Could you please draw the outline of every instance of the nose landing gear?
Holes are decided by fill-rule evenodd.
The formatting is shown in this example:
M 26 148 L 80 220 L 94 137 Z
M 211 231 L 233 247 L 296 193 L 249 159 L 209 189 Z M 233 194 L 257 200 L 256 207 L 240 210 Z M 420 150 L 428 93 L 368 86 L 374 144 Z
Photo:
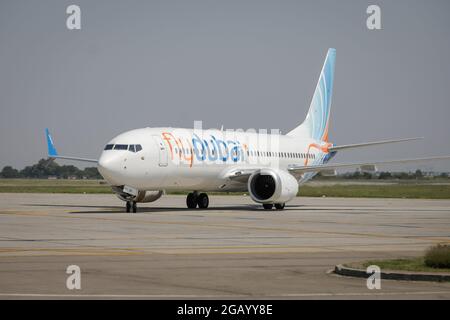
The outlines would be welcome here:
M 208 208 L 209 204 L 209 198 L 207 194 L 206 193 L 202 193 L 198 194 L 197 192 L 192 192 L 187 195 L 186 202 L 187 207 L 191 209 L 197 208 L 204 209 Z
M 137 203 L 134 201 L 127 201 L 126 204 L 126 212 L 128 213 L 132 210 L 133 213 L 136 213 L 137 211 Z

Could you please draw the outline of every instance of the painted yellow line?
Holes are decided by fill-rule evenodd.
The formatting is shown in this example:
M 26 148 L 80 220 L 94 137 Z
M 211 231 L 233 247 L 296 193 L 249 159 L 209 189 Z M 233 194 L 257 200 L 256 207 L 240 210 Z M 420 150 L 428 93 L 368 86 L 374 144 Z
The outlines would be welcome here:
M 128 248 L 121 249 L 109 248 L 53 248 L 40 248 L 0 248 L 0 256 L 4 257 L 17 256 L 42 256 L 65 255 L 75 255 L 98 256 L 117 256 L 140 255 L 144 253 L 134 249 Z

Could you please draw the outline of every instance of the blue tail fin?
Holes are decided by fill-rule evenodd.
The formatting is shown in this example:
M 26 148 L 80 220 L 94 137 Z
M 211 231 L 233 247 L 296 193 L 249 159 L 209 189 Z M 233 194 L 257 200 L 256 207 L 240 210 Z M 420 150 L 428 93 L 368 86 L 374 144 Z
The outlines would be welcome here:
M 288 135 L 294 136 L 303 135 L 317 140 L 328 141 L 328 130 L 333 84 L 335 64 L 336 54 L 336 50 L 331 47 L 328 51 L 314 94 L 311 103 L 308 113 L 303 123 L 288 133 Z
M 46 133 L 46 137 L 48 150 L 48 156 L 51 157 L 58 156 L 58 154 L 53 142 L 52 138 L 49 132 L 48 128 L 45 129 Z

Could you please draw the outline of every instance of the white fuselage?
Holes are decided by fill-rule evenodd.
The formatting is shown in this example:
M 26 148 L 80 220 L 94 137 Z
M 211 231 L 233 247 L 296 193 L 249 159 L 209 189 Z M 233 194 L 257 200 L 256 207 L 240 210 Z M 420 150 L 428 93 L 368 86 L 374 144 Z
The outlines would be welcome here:
M 239 170 L 270 167 L 285 170 L 291 165 L 314 165 L 323 163 L 330 160 L 326 148 L 332 144 L 307 138 L 275 134 L 266 134 L 239 131 L 235 132 L 215 130 L 202 130 L 175 128 L 143 128 L 126 132 L 117 136 L 110 141 L 107 148 L 102 153 L 98 163 L 99 170 L 103 177 L 113 186 L 128 186 L 141 190 L 192 190 L 215 191 L 244 191 L 247 185 L 230 180 L 228 174 L 234 170 Z M 311 178 L 315 174 L 311 173 L 296 177 L 300 184 Z

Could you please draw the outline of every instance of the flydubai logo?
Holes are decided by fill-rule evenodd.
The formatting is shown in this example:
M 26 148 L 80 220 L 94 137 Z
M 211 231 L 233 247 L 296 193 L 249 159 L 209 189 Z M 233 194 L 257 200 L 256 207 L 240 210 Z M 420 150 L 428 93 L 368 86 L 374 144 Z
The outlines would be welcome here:
M 270 136 L 265 129 L 260 129 L 258 133 L 254 129 L 249 129 L 243 135 L 244 131 L 240 129 L 234 130 L 213 129 L 203 130 L 201 121 L 194 121 L 194 130 L 182 129 L 178 129 L 168 130 L 161 133 L 161 137 L 164 141 L 173 163 L 177 164 L 186 164 L 191 167 L 197 164 L 228 164 L 244 162 L 253 163 L 278 165 L 278 158 L 274 157 L 264 157 L 261 151 L 261 157 L 258 150 L 279 150 L 279 133 L 279 129 L 272 129 Z
M 183 137 L 177 137 L 174 133 L 168 132 L 163 132 L 162 137 L 168 145 L 172 161 L 188 162 L 191 167 L 193 165 L 194 161 L 215 163 L 238 162 L 243 160 L 246 145 L 242 146 L 238 140 L 227 140 L 212 134 L 207 135 L 207 137 L 201 137 L 197 134 L 192 134 L 192 138 Z

